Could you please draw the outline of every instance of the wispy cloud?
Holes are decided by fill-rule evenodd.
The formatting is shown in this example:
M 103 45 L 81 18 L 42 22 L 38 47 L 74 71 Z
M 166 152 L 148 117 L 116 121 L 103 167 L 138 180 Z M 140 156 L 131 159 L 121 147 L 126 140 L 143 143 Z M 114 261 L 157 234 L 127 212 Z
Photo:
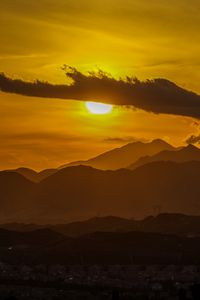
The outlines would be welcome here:
M 126 136 L 124 137 L 108 137 L 104 139 L 105 142 L 116 143 L 126 143 L 139 141 L 136 137 L 130 136 Z M 141 139 L 140 140 L 141 142 Z

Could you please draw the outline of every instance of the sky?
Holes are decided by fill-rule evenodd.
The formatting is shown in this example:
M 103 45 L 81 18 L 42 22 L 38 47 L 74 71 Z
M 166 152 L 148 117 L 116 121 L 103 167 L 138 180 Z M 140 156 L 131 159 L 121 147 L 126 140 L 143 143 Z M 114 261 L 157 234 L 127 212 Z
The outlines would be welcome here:
M 200 58 L 199 54 L 200 50 L 199 29 L 200 25 L 200 2 L 196 0 L 79 0 L 0 0 L 0 71 L 13 80 L 18 78 L 23 82 L 32 82 L 36 80 L 48 82 L 53 85 L 63 85 L 71 83 L 71 78 L 67 77 L 62 67 L 64 63 L 75 68 L 88 79 L 88 72 L 96 72 L 100 69 L 111 74 L 112 78 L 125 80 L 126 76 L 135 77 L 142 81 L 148 79 L 163 78 L 186 90 L 200 94 Z M 197 136 L 197 143 L 200 130 L 198 118 L 200 110 L 199 106 L 195 104 L 191 110 L 188 103 L 194 100 L 187 99 L 187 103 L 179 99 L 178 109 L 171 109 L 172 104 L 178 102 L 174 93 L 169 100 L 170 110 L 165 103 L 164 109 L 155 109 L 156 105 L 160 107 L 160 103 L 156 101 L 150 107 L 126 101 L 127 93 L 121 94 L 120 103 L 116 102 L 116 96 L 114 92 L 108 94 L 106 101 L 115 104 L 111 113 L 104 115 L 93 115 L 86 109 L 85 102 L 88 95 L 80 95 L 65 99 L 54 97 L 45 97 L 12 93 L 8 90 L 0 93 L 0 169 L 13 168 L 23 166 L 33 168 L 37 170 L 58 166 L 74 160 L 87 159 L 108 150 L 136 140 L 148 141 L 157 138 L 161 138 L 176 146 L 183 145 L 190 136 Z M 94 100 L 103 101 L 105 96 L 99 88 L 94 94 Z M 188 115 L 185 111 L 191 111 Z

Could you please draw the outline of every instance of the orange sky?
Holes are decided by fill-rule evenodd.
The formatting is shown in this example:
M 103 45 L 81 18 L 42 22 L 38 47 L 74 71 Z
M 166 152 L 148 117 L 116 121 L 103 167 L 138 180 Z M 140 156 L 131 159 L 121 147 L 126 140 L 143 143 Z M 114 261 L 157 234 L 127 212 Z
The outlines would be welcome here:
M 38 1 L 32 0 L 0 0 L 0 34 L 1 38 L 0 57 L 1 71 L 12 77 L 27 80 L 41 79 L 56 83 L 66 83 L 66 77 L 60 66 L 66 63 L 79 68 L 83 72 L 100 68 L 111 73 L 116 77 L 128 75 L 136 76 L 141 79 L 161 77 L 169 79 L 183 87 L 200 93 L 199 51 L 200 45 L 198 28 L 200 24 L 200 3 L 196 0 L 170 0 L 166 1 L 156 0 L 149 1 L 145 0 L 42 0 Z M 92 115 L 87 111 L 84 102 L 34 98 L 4 93 L 0 93 L 0 117 L 1 121 L 0 132 L 0 169 L 24 166 L 40 169 L 59 166 L 69 161 L 88 158 L 95 155 L 133 140 L 149 140 L 155 138 L 162 138 L 175 145 L 182 145 L 187 136 L 199 133 L 199 126 L 192 118 L 164 115 L 158 115 L 142 111 L 118 107 L 114 107 L 113 113 L 105 115 Z

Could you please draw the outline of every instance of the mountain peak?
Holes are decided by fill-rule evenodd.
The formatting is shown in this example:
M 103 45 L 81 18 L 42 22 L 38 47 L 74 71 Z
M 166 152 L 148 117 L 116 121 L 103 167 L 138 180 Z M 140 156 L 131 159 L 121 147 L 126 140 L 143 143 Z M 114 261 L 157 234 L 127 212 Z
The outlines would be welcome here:
M 155 139 L 151 141 L 152 144 L 163 145 L 170 145 L 165 141 L 164 140 L 157 138 L 159 139 Z
M 187 149 L 190 150 L 188 149 L 193 150 L 200 150 L 199 148 L 192 144 L 188 144 L 184 149 Z
M 179 150 L 180 153 L 184 153 L 188 155 L 200 155 L 200 149 L 192 144 L 188 144 L 188 145 L 184 147 Z M 195 157 L 194 158 L 195 160 Z
M 137 161 L 129 166 L 130 169 L 135 169 L 135 168 L 149 163 L 163 161 L 179 162 L 196 161 L 200 161 L 200 149 L 197 147 L 191 144 L 190 144 L 185 147 L 180 148 L 182 149 L 177 148 L 166 150 L 161 151 L 154 155 L 150 156 L 146 156 L 142 157 Z
M 116 148 L 103 153 L 86 161 L 82 161 L 76 162 L 66 165 L 61 168 L 68 167 L 78 165 L 85 165 L 90 166 L 97 169 L 108 170 L 114 170 L 123 168 L 127 168 L 130 164 L 136 161 L 141 157 L 146 155 L 150 156 L 164 150 L 172 150 L 175 148 L 169 144 L 161 139 L 155 139 L 154 141 L 148 142 L 135 141 L 127 144 L 119 148 Z
M 147 144 L 152 145 L 159 145 L 163 146 L 166 145 L 170 145 L 170 144 L 163 140 L 159 138 L 146 142 L 140 141 L 134 141 L 127 144 L 121 147 L 123 148 L 128 146 L 129 145 L 149 145 Z

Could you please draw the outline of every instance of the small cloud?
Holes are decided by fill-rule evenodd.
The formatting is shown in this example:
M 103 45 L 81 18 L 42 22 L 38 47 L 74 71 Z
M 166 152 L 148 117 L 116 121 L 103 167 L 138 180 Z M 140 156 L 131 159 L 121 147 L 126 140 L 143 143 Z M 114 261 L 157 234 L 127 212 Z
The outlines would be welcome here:
M 132 136 L 129 136 L 125 137 L 108 137 L 104 139 L 104 141 L 114 143 L 123 143 L 136 142 L 141 141 L 141 139 L 139 140 L 136 138 Z M 145 141 L 144 139 L 143 141 Z
M 195 127 L 199 127 L 200 123 L 196 121 L 193 121 L 191 125 L 191 126 Z
M 188 137 L 185 141 L 187 144 L 200 144 L 200 134 L 196 135 L 192 135 Z

